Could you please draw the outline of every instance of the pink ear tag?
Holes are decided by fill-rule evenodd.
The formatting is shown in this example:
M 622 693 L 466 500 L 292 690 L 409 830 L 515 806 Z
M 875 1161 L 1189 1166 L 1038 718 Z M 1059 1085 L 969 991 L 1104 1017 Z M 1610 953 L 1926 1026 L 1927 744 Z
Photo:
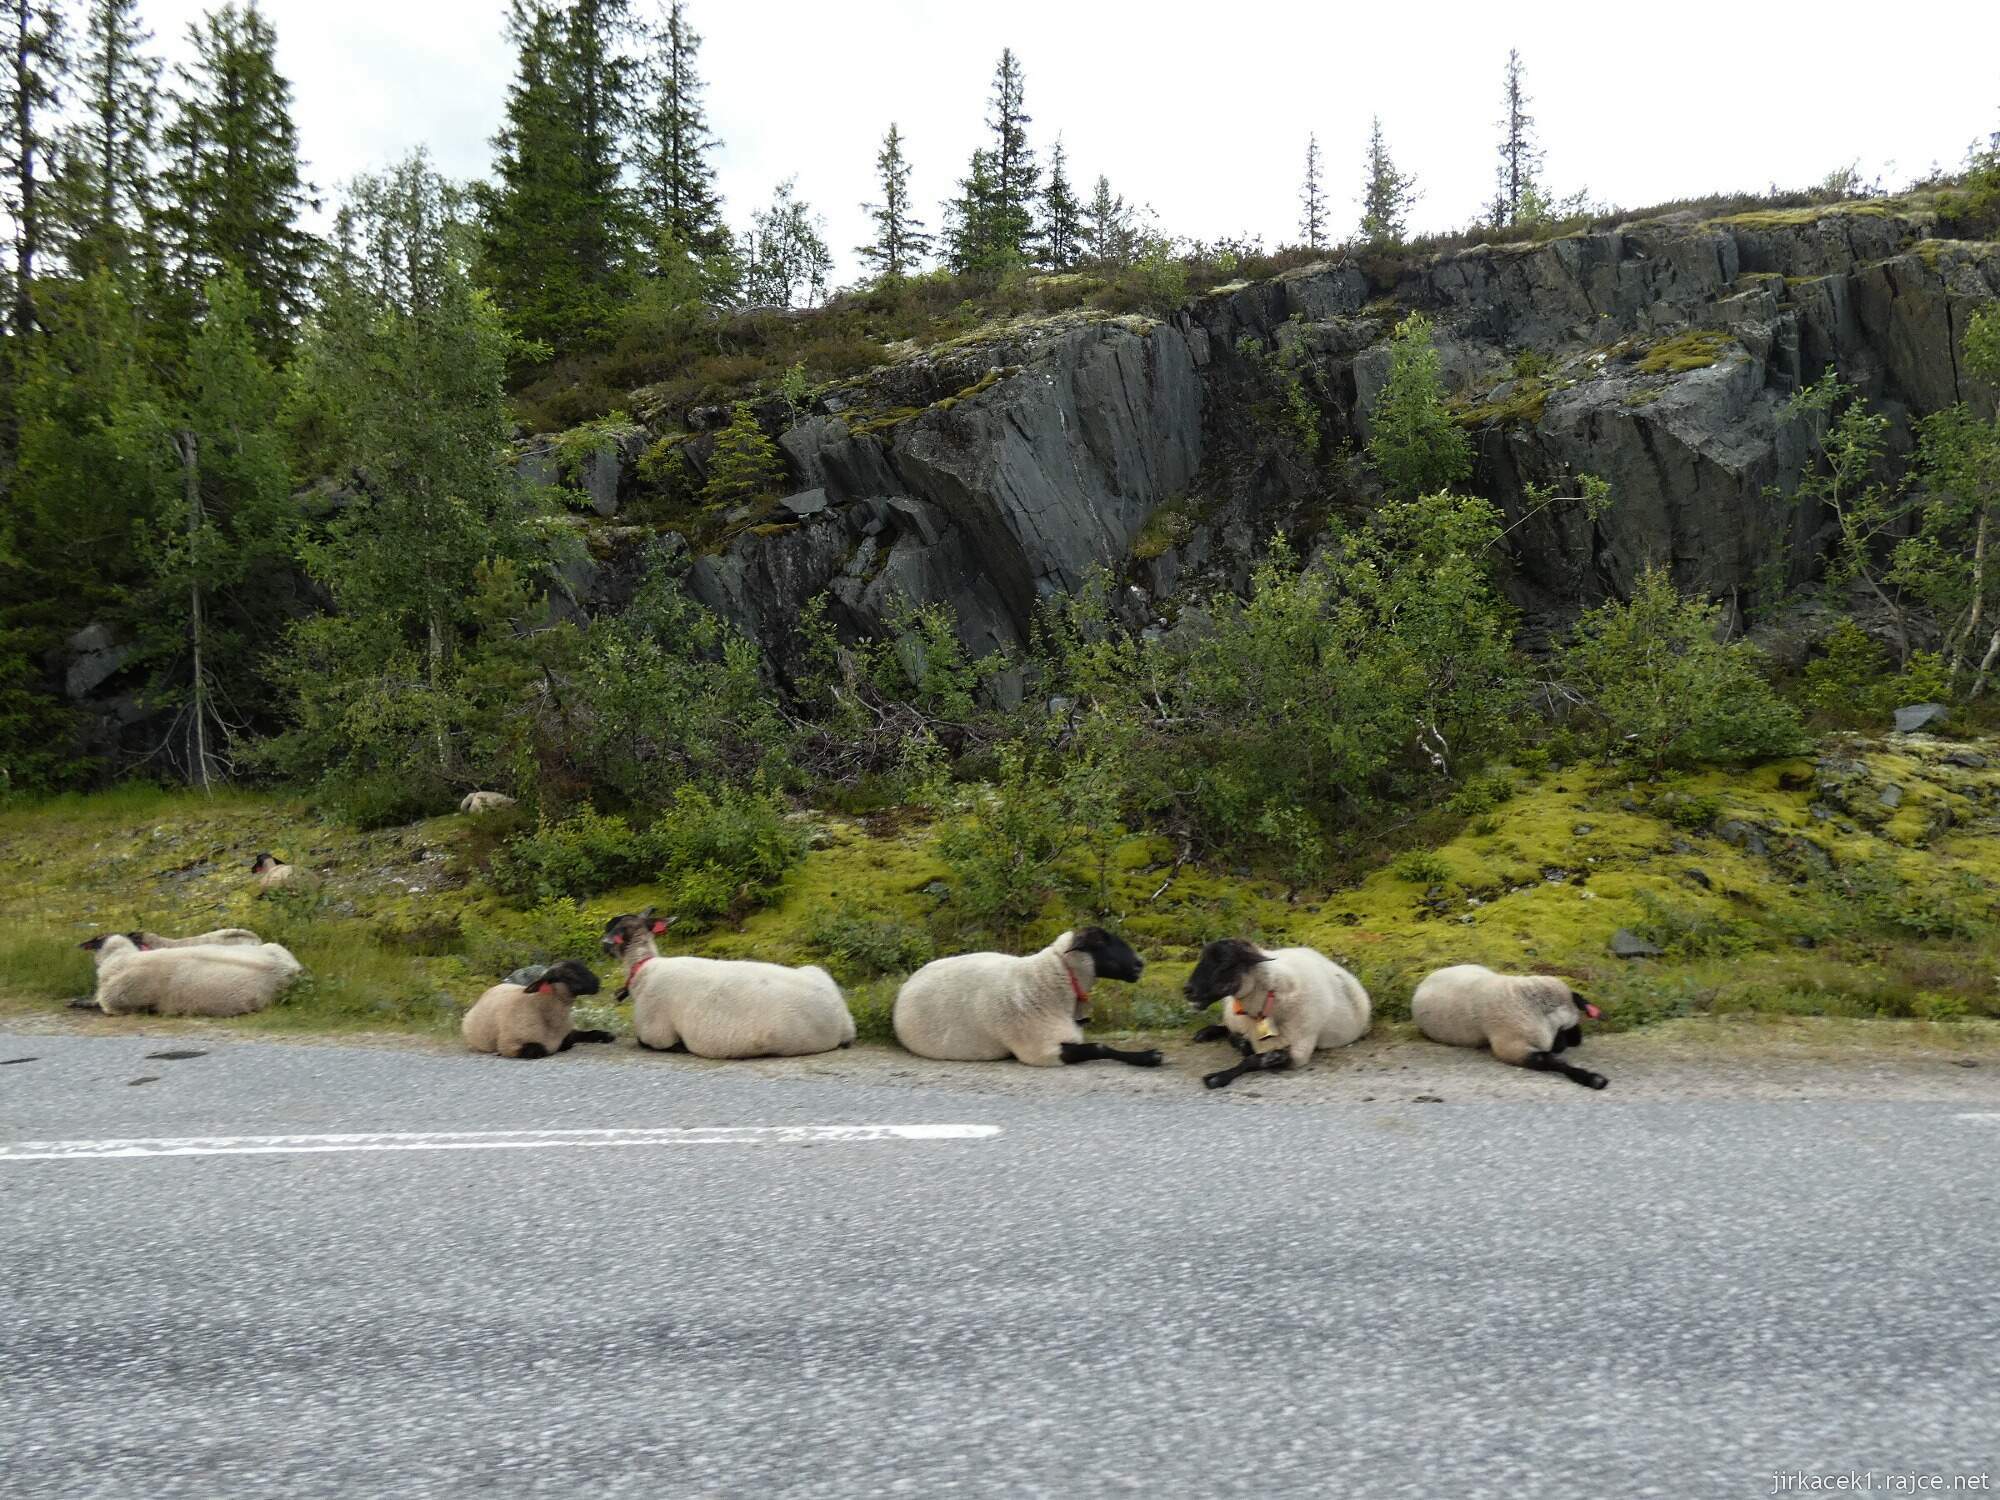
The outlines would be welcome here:
M 1601 1018 L 1601 1011 L 1595 1004 L 1585 1001 L 1582 1008 L 1586 1017 L 1594 1020 Z
M 664 934 L 667 929 L 667 924 L 663 921 L 656 920 L 651 925 L 651 931 L 655 934 Z

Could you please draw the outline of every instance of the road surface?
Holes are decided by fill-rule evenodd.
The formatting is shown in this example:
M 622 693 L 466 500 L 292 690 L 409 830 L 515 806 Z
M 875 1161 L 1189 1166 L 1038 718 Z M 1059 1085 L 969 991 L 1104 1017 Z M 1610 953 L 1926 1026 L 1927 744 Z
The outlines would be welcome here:
M 1462 1103 L 1154 1092 L 984 1089 L 953 1081 L 895 1086 L 573 1054 L 535 1064 L 399 1050 L 148 1037 L 0 1036 L 0 1110 L 0 1490 L 12 1500 L 595 1496 L 1763 1496 L 1786 1474 L 1934 1475 L 2000 1485 L 2000 1110 L 1955 1102 L 1628 1101 L 1521 1074 L 1517 1098 Z

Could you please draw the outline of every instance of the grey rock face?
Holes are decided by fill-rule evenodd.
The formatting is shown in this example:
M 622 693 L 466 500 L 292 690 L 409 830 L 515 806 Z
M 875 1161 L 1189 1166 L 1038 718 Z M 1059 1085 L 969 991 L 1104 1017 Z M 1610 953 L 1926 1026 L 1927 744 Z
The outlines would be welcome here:
M 1609 946 L 1613 955 L 1621 958 L 1630 959 L 1657 957 L 1661 955 L 1662 950 L 1626 928 L 1620 928 L 1612 936 Z

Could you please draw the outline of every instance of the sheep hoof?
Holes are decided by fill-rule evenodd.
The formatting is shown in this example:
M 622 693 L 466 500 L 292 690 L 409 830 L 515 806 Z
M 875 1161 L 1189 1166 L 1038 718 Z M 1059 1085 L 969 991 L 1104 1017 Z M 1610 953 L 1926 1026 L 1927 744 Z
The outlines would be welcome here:
M 1131 1065 L 1150 1068 L 1161 1066 L 1165 1060 L 1163 1052 L 1154 1049 L 1129 1054 L 1127 1060 Z
M 1602 1090 L 1606 1088 L 1609 1080 L 1604 1075 L 1593 1073 L 1587 1073 L 1577 1080 L 1593 1090 Z
M 1227 1087 L 1234 1079 L 1235 1074 L 1228 1070 L 1223 1070 L 1204 1075 L 1203 1082 L 1206 1088 L 1213 1089 L 1219 1089 Z

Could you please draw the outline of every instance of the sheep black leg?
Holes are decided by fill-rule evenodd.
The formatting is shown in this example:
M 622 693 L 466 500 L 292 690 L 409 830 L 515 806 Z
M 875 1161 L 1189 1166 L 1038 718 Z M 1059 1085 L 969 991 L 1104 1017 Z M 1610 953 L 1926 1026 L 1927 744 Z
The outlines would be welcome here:
M 572 1030 L 567 1036 L 563 1044 L 565 1050 L 576 1044 L 595 1044 L 610 1043 L 615 1040 L 613 1033 L 603 1030 Z
M 550 1055 L 540 1043 L 529 1042 L 521 1045 L 515 1055 L 519 1059 L 525 1060 L 542 1058 Z
M 1228 1028 L 1220 1024 L 1208 1024 L 1197 1030 L 1191 1037 L 1193 1043 L 1203 1043 L 1224 1040 L 1230 1036 Z
M 1543 1051 L 1530 1053 L 1522 1064 L 1531 1070 L 1555 1072 L 1582 1086 L 1598 1090 L 1604 1089 L 1608 1084 L 1608 1079 L 1603 1075 L 1563 1062 L 1551 1052 Z
M 658 1047 L 635 1036 L 635 1046 L 641 1049 L 663 1052 L 679 1052 L 684 1053 L 688 1050 L 684 1042 L 678 1039 L 669 1047 Z
M 1572 1025 L 1558 1033 L 1552 1046 L 1549 1050 L 1553 1053 L 1559 1053 L 1571 1047 L 1579 1046 L 1582 1041 L 1582 1033 L 1580 1025 Z
M 1288 1049 L 1263 1054 L 1247 1051 L 1233 1067 L 1205 1075 L 1203 1083 L 1212 1090 L 1226 1087 L 1244 1073 L 1263 1071 L 1284 1071 L 1291 1067 L 1291 1056 Z
M 1139 1067 L 1158 1067 L 1164 1062 L 1163 1054 L 1156 1050 L 1137 1051 L 1116 1049 L 1102 1044 L 1087 1043 L 1062 1043 L 1060 1049 L 1060 1060 L 1066 1065 L 1098 1060 L 1112 1060 Z

